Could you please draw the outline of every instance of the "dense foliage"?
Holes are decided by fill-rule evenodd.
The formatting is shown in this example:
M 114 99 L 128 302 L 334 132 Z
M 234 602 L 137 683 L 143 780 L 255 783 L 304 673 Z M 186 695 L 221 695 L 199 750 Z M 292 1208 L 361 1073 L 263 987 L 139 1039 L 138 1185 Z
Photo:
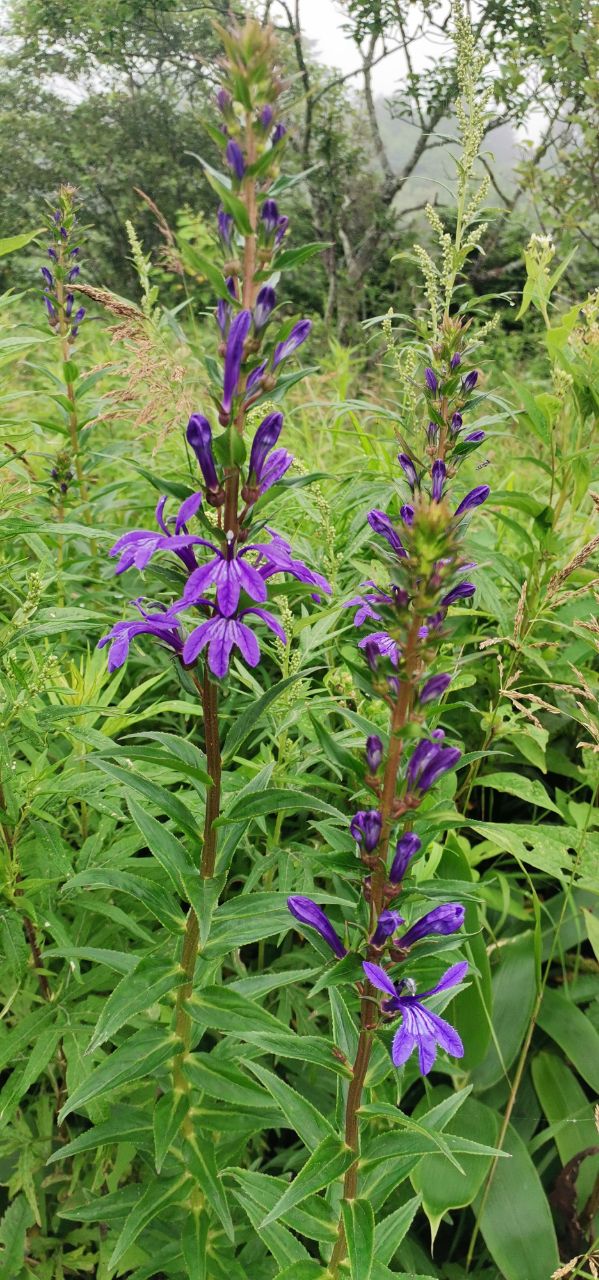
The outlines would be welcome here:
M 127 1277 L 138 1280 L 544 1280 L 597 1275 L 599 1141 L 592 1107 L 599 1084 L 597 581 L 598 293 L 576 292 L 592 233 L 592 209 L 579 210 L 585 148 L 562 155 L 564 242 L 538 231 L 526 199 L 498 231 L 484 143 L 499 102 L 518 118 L 527 92 L 518 78 L 536 60 L 569 129 L 586 129 L 587 89 L 571 90 L 587 45 L 560 54 L 561 9 L 543 31 L 521 10 L 522 42 L 514 45 L 509 6 L 489 5 L 496 76 L 485 70 L 485 45 L 455 5 L 451 25 L 455 51 L 434 91 L 411 79 L 405 110 L 451 116 L 456 137 L 451 207 L 426 203 L 423 235 L 407 254 L 395 222 L 386 163 L 351 185 L 369 138 L 338 85 L 305 116 L 318 67 L 292 68 L 298 47 L 256 20 L 212 26 L 205 11 L 139 3 L 64 6 L 23 0 L 11 9 L 22 43 L 5 56 L 74 79 L 94 65 L 93 93 L 65 113 L 65 132 L 8 186 L 12 221 L 0 252 L 21 284 L 36 266 L 36 287 L 3 294 L 0 315 L 1 398 L 0 839 L 2 857 L 0 1079 L 0 1276 L 9 1280 Z M 112 224 L 101 214 L 107 191 L 61 185 L 45 205 L 47 170 L 74 164 L 84 133 L 95 158 L 110 156 Z M 349 4 L 347 16 L 366 62 L 399 21 L 397 6 Z M 159 228 L 161 253 L 150 252 L 127 216 L 134 130 L 146 163 L 145 230 Z M 317 315 L 346 316 L 353 297 L 351 348 L 324 333 Z M 137 125 L 120 100 L 125 76 L 140 78 Z M 166 180 L 152 142 L 161 131 L 173 163 Z M 201 63 L 189 52 L 190 23 L 204 50 Z M 200 116 L 207 147 L 191 159 Z M 357 270 L 364 252 L 384 283 Z M 197 199 L 181 175 L 201 173 Z

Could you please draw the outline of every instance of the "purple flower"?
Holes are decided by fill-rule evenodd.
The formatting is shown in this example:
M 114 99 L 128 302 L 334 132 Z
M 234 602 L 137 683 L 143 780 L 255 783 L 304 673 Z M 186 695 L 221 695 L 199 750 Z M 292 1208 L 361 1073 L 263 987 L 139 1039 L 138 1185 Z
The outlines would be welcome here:
M 450 363 L 450 367 L 452 371 L 459 367 L 461 363 L 461 356 L 459 353 L 455 353 L 452 357 Z
M 363 595 L 358 595 L 347 601 L 344 608 L 356 607 L 357 611 L 354 620 L 354 625 L 359 628 L 366 619 L 380 620 L 381 614 L 375 610 L 374 605 L 383 604 L 393 606 L 394 602 L 393 596 L 380 590 L 372 580 L 368 580 L 361 585 L 373 587 L 374 591 L 368 592 Z
M 262 378 L 266 369 L 268 361 L 264 360 L 248 374 L 246 381 L 246 394 L 252 391 L 260 381 Z
M 396 945 L 403 949 L 407 949 L 416 943 L 431 935 L 440 935 L 447 936 L 457 931 L 463 926 L 465 917 L 465 908 L 459 903 L 446 903 L 434 908 L 408 929 L 400 938 L 396 939 Z
M 431 421 L 427 427 L 427 438 L 430 444 L 435 445 L 439 431 L 438 425 Z
M 371 670 L 376 671 L 379 656 L 388 658 L 394 667 L 398 666 L 400 653 L 397 643 L 384 631 L 369 634 L 358 642 L 358 647 L 364 651 Z
M 366 760 L 369 771 L 373 774 L 376 773 L 383 759 L 383 745 L 382 741 L 378 735 L 371 735 L 367 738 L 366 745 Z
M 231 247 L 231 240 L 234 223 L 233 217 L 222 208 L 219 208 L 217 215 L 217 220 L 218 234 L 225 249 L 229 250 Z
M 281 361 L 285 359 L 295 351 L 299 346 L 303 344 L 308 337 L 312 327 L 312 323 L 308 318 L 297 322 L 293 327 L 285 340 L 277 344 L 274 351 L 272 364 L 273 370 L 277 367 Z
M 430 677 L 423 686 L 420 692 L 419 699 L 420 703 L 424 705 L 441 697 L 449 686 L 452 678 L 450 674 L 438 674 Z
M 451 429 L 453 434 L 457 434 L 461 429 L 463 424 L 463 420 L 462 416 L 459 412 L 455 412 L 452 417 L 451 422 Z
M 260 648 L 255 635 L 241 619 L 251 614 L 260 617 L 282 642 L 286 643 L 285 633 L 280 624 L 272 614 L 260 608 L 249 607 L 241 611 L 237 618 L 224 616 L 216 610 L 212 617 L 202 623 L 191 632 L 183 647 L 183 661 L 187 664 L 192 664 L 204 647 L 208 645 L 208 664 L 211 671 L 218 679 L 227 675 L 232 648 L 238 647 L 245 661 L 252 667 L 256 666 L 260 659 Z
M 259 563 L 259 572 L 265 580 L 278 573 L 289 573 L 299 581 L 317 587 L 329 595 L 332 589 L 330 584 L 324 576 L 311 569 L 303 562 L 293 557 L 291 545 L 271 528 L 266 527 L 266 531 L 271 535 L 272 541 L 267 544 L 256 544 L 254 548 L 264 557 L 264 562 Z
M 46 266 L 42 266 L 40 270 L 45 283 L 48 288 L 53 288 L 54 284 L 54 279 L 52 273 Z
M 411 858 L 420 851 L 422 841 L 414 832 L 405 832 L 403 836 L 397 841 L 395 855 L 391 867 L 389 875 L 390 881 L 395 884 L 401 882 L 404 876 Z
M 377 845 L 381 834 L 382 820 L 380 812 L 375 809 L 367 811 L 358 811 L 354 816 L 350 824 L 350 833 L 359 845 L 364 847 L 366 853 L 372 853 Z
M 423 739 L 417 745 L 410 759 L 407 770 L 408 788 L 410 792 L 416 787 L 424 794 L 441 777 L 455 766 L 461 757 L 461 751 L 457 748 L 441 747 L 438 742 L 433 740 Z
M 437 985 L 415 997 L 413 981 L 404 979 L 396 987 L 383 968 L 366 961 L 363 966 L 368 981 L 387 996 L 381 1007 L 385 1013 L 401 1013 L 402 1025 L 395 1034 L 392 1045 L 392 1060 L 395 1066 L 402 1066 L 417 1047 L 421 1074 L 425 1075 L 429 1073 L 435 1062 L 438 1046 L 458 1059 L 464 1055 L 464 1048 L 460 1037 L 453 1027 L 443 1019 L 425 1008 L 422 1001 L 461 982 L 469 968 L 466 962 L 458 963 L 447 970 Z
M 276 295 L 274 289 L 270 286 L 265 285 L 259 291 L 253 313 L 254 329 L 259 332 L 267 322 L 276 303 Z
M 262 128 L 266 130 L 270 127 L 273 117 L 273 109 L 269 104 L 265 104 L 262 108 L 259 114 L 259 122 Z
M 440 502 L 443 494 L 443 487 L 447 472 L 445 464 L 442 460 L 436 460 L 433 464 L 431 473 L 432 477 L 432 499 L 436 502 Z
M 281 480 L 292 464 L 295 456 L 285 449 L 281 448 L 273 452 L 267 459 L 262 470 L 260 485 L 260 493 L 262 494 Z
M 155 515 L 161 532 L 142 530 L 129 531 L 120 537 L 108 553 L 112 556 L 121 556 L 115 572 L 119 574 L 134 566 L 140 570 L 144 569 L 156 551 L 163 550 L 174 551 L 190 571 L 197 566 L 192 546 L 203 544 L 202 538 L 187 534 L 185 522 L 200 509 L 202 494 L 198 492 L 187 497 L 179 509 L 175 521 L 175 536 L 171 534 L 163 519 L 166 497 L 161 497 L 157 505 Z M 185 531 L 181 536 L 181 530 Z
M 438 387 L 438 380 L 435 373 L 431 367 L 426 367 L 424 371 L 425 384 L 432 394 L 436 394 Z
M 215 544 L 202 540 L 204 545 L 210 548 L 214 553 L 213 558 L 206 564 L 194 569 L 186 584 L 182 601 L 187 606 L 198 604 L 204 592 L 211 585 L 215 585 L 219 612 L 228 619 L 236 612 L 242 589 L 256 602 L 264 602 L 267 598 L 267 590 L 264 580 L 256 568 L 244 558 L 256 548 L 250 544 L 238 551 L 235 545 L 235 539 L 232 533 L 226 535 L 226 547 L 224 551 L 219 549 Z
M 227 113 L 231 105 L 232 99 L 230 93 L 225 88 L 221 87 L 218 91 L 216 97 L 216 101 L 218 108 L 223 114 L 223 115 Z
M 141 614 L 141 619 L 117 622 L 108 634 L 103 637 L 96 647 L 101 648 L 110 643 L 110 649 L 108 659 L 108 671 L 112 673 L 123 665 L 128 656 L 131 642 L 135 636 L 143 634 L 153 635 L 178 654 L 182 652 L 183 644 L 179 629 L 179 621 L 173 609 L 162 612 L 145 612 L 139 599 L 133 602 Z
M 252 313 L 248 310 L 242 310 L 234 318 L 230 327 L 224 361 L 223 390 L 222 409 L 225 414 L 230 414 L 233 398 L 237 391 L 245 341 L 248 335 L 252 320 Z
M 479 374 L 477 370 L 472 370 L 462 379 L 462 388 L 465 393 L 469 393 L 473 390 L 477 383 Z
M 465 437 L 463 443 L 466 444 L 478 444 L 483 442 L 485 438 L 485 432 L 482 430 L 475 430 Z
M 278 440 L 283 426 L 283 415 L 279 412 L 274 412 L 267 415 L 258 427 L 252 443 L 249 462 L 249 474 L 255 476 L 257 481 L 261 481 L 267 456 Z
M 50 259 L 55 262 L 58 260 L 58 256 L 56 250 L 53 246 L 49 246 L 47 250 L 47 254 Z
M 67 319 L 70 319 L 72 313 L 72 309 L 74 304 L 74 294 L 67 292 L 65 302 L 65 314 Z
M 371 946 L 378 948 L 382 948 L 385 944 L 386 940 L 394 933 L 404 921 L 398 912 L 386 909 L 380 914 L 375 931 L 370 940 Z
M 414 522 L 415 508 L 410 504 L 403 504 L 400 510 L 400 515 L 404 523 L 407 527 L 411 527 Z
M 70 283 L 76 279 L 80 274 L 81 269 L 78 265 L 74 265 L 70 270 L 67 275 L 67 282 Z
M 245 161 L 243 153 L 240 146 L 235 140 L 231 139 L 228 143 L 226 149 L 225 154 L 227 162 L 233 171 L 238 181 L 241 181 L 245 172 Z
M 441 604 L 445 609 L 458 600 L 470 598 L 475 592 L 476 588 L 473 583 L 463 582 L 458 584 L 447 593 L 441 600 Z
M 295 895 L 288 898 L 287 905 L 290 912 L 299 922 L 316 930 L 333 951 L 338 958 L 342 958 L 348 953 L 341 940 L 322 909 L 310 899 L 302 896 Z
M 398 460 L 413 491 L 418 484 L 418 477 L 413 463 L 407 454 L 401 452 L 398 456 Z
M 454 517 L 458 517 L 468 511 L 473 509 L 482 504 L 486 501 L 490 493 L 490 487 L 487 485 L 479 485 L 469 492 L 461 502 L 454 513 Z
M 279 219 L 279 212 L 277 204 L 275 200 L 270 198 L 265 200 L 262 206 L 260 215 L 265 235 L 269 238 L 276 232 Z
M 287 131 L 285 127 L 282 123 L 278 123 L 273 131 L 271 139 L 273 146 L 279 143 L 286 134 Z
M 216 471 L 212 449 L 212 430 L 208 420 L 203 414 L 193 414 L 189 420 L 186 432 L 187 440 L 195 454 L 204 478 L 208 490 L 217 491 L 220 486 Z
M 274 244 L 278 248 L 283 241 L 289 225 L 289 217 L 283 215 L 278 218 Z
M 407 553 L 388 515 L 380 510 L 374 509 L 369 512 L 367 516 L 368 522 L 375 533 L 383 537 L 398 557 L 406 557 Z
M 86 313 L 86 309 L 84 307 L 80 307 L 75 313 L 73 320 L 73 324 L 78 326 L 82 321 Z

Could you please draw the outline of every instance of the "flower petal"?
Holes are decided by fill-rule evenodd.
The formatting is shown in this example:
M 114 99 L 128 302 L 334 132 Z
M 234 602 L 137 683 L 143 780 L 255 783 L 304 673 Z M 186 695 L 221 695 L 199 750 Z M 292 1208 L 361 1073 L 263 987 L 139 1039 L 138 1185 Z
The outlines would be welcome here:
M 393 1063 L 397 1067 L 402 1066 L 408 1059 L 411 1055 L 417 1043 L 415 1038 L 406 1025 L 405 1020 L 395 1034 L 392 1043 L 391 1055 Z
M 391 996 L 397 999 L 397 992 L 394 983 L 386 972 L 381 966 L 366 961 L 362 963 L 364 971 L 369 981 L 373 986 Z

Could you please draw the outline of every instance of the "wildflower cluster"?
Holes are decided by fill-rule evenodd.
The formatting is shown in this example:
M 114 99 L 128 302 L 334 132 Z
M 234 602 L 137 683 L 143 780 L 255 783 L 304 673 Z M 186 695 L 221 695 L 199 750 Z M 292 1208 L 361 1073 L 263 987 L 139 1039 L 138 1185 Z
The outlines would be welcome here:
M 284 388 L 286 363 L 309 336 L 311 321 L 285 318 L 280 315 L 274 284 L 291 257 L 283 248 L 289 222 L 272 193 L 283 185 L 277 175 L 287 132 L 278 112 L 282 85 L 273 59 L 272 33 L 249 20 L 242 29 L 229 32 L 219 29 L 226 50 L 225 81 L 215 100 L 221 123 L 210 134 L 223 153 L 226 170 L 207 174 L 221 202 L 216 216 L 223 261 L 210 277 L 219 293 L 215 316 L 219 339 L 219 361 L 209 361 L 212 410 L 191 414 L 185 436 L 199 467 L 201 486 L 190 492 L 174 516 L 165 516 L 165 498 L 156 507 L 157 531 L 137 530 L 126 533 L 112 549 L 119 573 L 133 566 L 143 570 L 156 552 L 172 552 L 183 572 L 180 597 L 168 607 L 136 601 L 141 618 L 117 623 L 99 644 L 111 643 L 109 666 L 112 671 L 126 660 L 131 638 L 149 633 L 173 650 L 186 666 L 192 666 L 205 648 L 210 672 L 218 678 L 226 676 L 234 647 L 251 667 L 258 664 L 261 650 L 252 626 L 260 620 L 285 644 L 286 636 L 279 620 L 266 607 L 270 579 L 284 573 L 321 593 L 331 591 L 327 580 L 297 558 L 288 542 L 260 519 L 260 498 L 284 477 L 294 458 L 279 445 L 284 415 L 276 409 L 266 413 L 257 427 L 248 452 L 244 437 L 248 413 Z M 196 610 L 201 619 L 185 634 L 180 614 Z M 217 526 L 209 522 L 203 510 L 204 502 L 217 511 Z M 194 519 L 205 526 L 208 537 L 189 531 Z
M 50 325 L 71 347 L 77 338 L 80 325 L 86 313 L 84 307 L 75 307 L 75 293 L 69 288 L 78 278 L 81 272 L 80 261 L 81 246 L 73 242 L 77 239 L 77 221 L 74 199 L 74 188 L 65 185 L 58 190 L 58 206 L 49 217 L 49 229 L 51 241 L 46 253 L 51 265 L 42 265 L 41 272 L 44 286 L 43 296 Z

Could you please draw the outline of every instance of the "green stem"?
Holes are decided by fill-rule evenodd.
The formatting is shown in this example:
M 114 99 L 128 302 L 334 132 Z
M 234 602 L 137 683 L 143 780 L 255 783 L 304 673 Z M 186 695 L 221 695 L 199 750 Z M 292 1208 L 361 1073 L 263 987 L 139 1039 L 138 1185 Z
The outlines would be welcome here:
M 203 704 L 207 768 L 212 782 L 207 789 L 200 874 L 205 881 L 214 877 L 217 849 L 217 832 L 213 824 L 220 814 L 221 786 L 221 760 L 218 719 L 218 692 L 216 684 L 211 681 L 206 661 L 203 684 L 196 682 Z M 176 1056 L 173 1073 L 175 1089 L 184 1092 L 189 1092 L 189 1085 L 183 1070 L 185 1058 L 190 1053 L 192 1026 L 186 1004 L 192 993 L 199 938 L 199 923 L 195 910 L 190 906 L 187 916 L 181 961 L 186 980 L 177 993 L 175 1016 L 175 1032 L 183 1047 Z

